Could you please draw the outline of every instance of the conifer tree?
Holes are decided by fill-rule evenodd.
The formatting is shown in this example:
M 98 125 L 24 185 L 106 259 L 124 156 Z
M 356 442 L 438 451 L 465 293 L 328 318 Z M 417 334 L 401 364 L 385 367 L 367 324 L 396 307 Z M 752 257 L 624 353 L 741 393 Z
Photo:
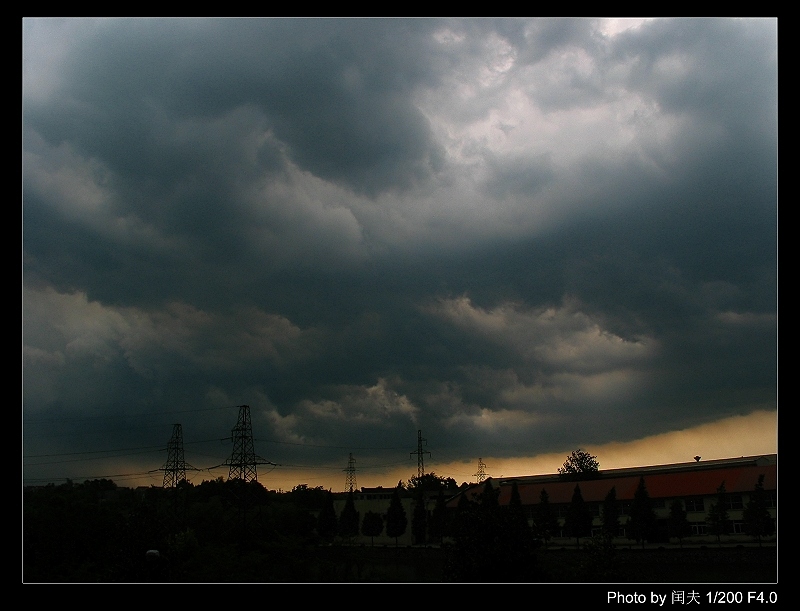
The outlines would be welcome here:
M 371 537 L 372 546 L 374 546 L 374 537 L 379 536 L 383 532 L 384 526 L 383 517 L 378 512 L 367 511 L 364 516 L 361 531 L 363 535 Z
M 546 548 L 550 539 L 560 531 L 560 526 L 555 512 L 549 502 L 549 496 L 544 487 L 540 494 L 540 499 L 534 510 L 534 531 L 536 536 L 544 542 Z
M 641 543 L 642 548 L 644 548 L 645 541 L 649 540 L 654 536 L 656 523 L 656 517 L 649 494 L 646 487 L 644 477 L 640 477 L 639 483 L 635 492 L 633 501 L 631 505 L 630 515 L 627 526 L 629 531 L 627 537 L 632 538 Z
M 603 532 L 608 538 L 612 539 L 617 536 L 619 531 L 620 509 L 616 494 L 616 490 L 613 486 L 606 496 L 603 503 L 602 510 L 602 515 L 601 519 Z
M 423 489 L 419 488 L 416 492 L 414 502 L 414 508 L 412 518 L 412 534 L 415 544 L 424 544 L 426 540 L 427 528 L 427 511 L 425 506 L 424 493 Z
M 513 480 L 512 484 L 511 493 L 508 507 L 514 521 L 524 522 L 527 526 L 527 519 L 525 516 L 524 510 L 517 482 Z
M 721 535 L 727 533 L 729 528 L 729 517 L 727 509 L 728 497 L 724 480 L 717 490 L 716 501 L 712 504 L 706 517 L 706 521 L 712 534 L 716 535 L 719 544 L 721 541 Z
M 773 523 L 767 505 L 767 499 L 764 487 L 764 475 L 760 474 L 758 479 L 747 505 L 744 510 L 743 515 L 745 532 L 749 535 L 757 539 L 760 547 L 762 546 L 762 537 L 771 535 L 773 531 Z
M 447 530 L 447 507 L 443 491 L 441 489 L 438 494 L 435 506 L 428 524 L 429 538 L 432 542 L 440 543 Z
M 325 540 L 332 540 L 337 532 L 337 518 L 334 506 L 332 493 L 327 490 L 324 496 L 323 505 L 318 518 L 317 527 L 317 531 L 320 537 Z
M 359 514 L 355 509 L 353 493 L 351 489 L 348 493 L 345 505 L 339 518 L 339 533 L 341 536 L 349 539 L 358 535 L 359 529 Z
M 457 506 L 458 511 L 463 510 L 469 507 L 471 502 L 467 495 L 466 489 L 460 496 Z
M 464 534 L 464 532 L 468 527 L 469 517 L 474 508 L 475 503 L 469 500 L 468 495 L 468 491 L 464 490 L 461 494 L 458 502 L 456 512 L 452 523 L 450 526 L 450 535 L 454 537 L 458 537 Z
M 590 536 L 593 518 L 589 508 L 583 499 L 579 484 L 576 484 L 570 504 L 565 519 L 565 529 L 569 535 L 576 537 L 576 544 L 580 546 L 580 538 Z
M 447 552 L 445 574 L 447 580 L 464 582 L 481 581 L 489 582 L 500 581 L 528 581 L 535 578 L 536 565 L 530 538 L 514 528 L 511 517 L 513 512 L 507 507 L 500 507 L 498 500 L 499 492 L 488 479 L 476 503 L 463 502 L 457 514 L 457 527 L 454 531 L 454 542 Z
M 479 498 L 481 506 L 488 509 L 491 509 L 499 507 L 499 501 L 498 499 L 500 491 L 499 489 L 495 490 L 492 484 L 491 479 L 487 479 L 484 485 L 484 489 Z
M 511 494 L 508 507 L 506 509 L 507 517 L 506 515 L 508 537 L 519 545 L 530 554 L 534 548 L 534 540 L 533 535 L 521 498 L 518 488 L 518 484 L 515 480 L 512 484 Z
M 670 506 L 670 512 L 668 520 L 669 533 L 671 537 L 677 537 L 682 548 L 682 539 L 691 533 L 691 526 L 688 520 L 686 511 L 680 499 L 675 499 Z
M 406 533 L 408 522 L 405 510 L 402 504 L 399 493 L 400 485 L 394 490 L 386 516 L 386 527 L 387 535 L 395 539 L 397 547 L 399 537 Z

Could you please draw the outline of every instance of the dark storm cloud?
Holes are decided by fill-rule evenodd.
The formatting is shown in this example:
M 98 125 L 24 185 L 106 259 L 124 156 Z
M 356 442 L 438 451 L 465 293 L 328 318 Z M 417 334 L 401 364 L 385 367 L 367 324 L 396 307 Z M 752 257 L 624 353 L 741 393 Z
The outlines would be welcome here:
M 436 165 L 441 154 L 431 136 L 427 122 L 408 96 L 417 81 L 431 79 L 423 61 L 427 21 L 377 21 L 367 24 L 346 20 L 251 20 L 227 19 L 197 21 L 124 20 L 100 25 L 69 53 L 62 93 L 65 98 L 58 113 L 35 106 L 27 112 L 30 121 L 50 140 L 68 140 L 89 154 L 102 156 L 116 172 L 172 182 L 177 174 L 203 174 L 203 164 L 214 146 L 214 164 L 242 161 L 217 137 L 236 138 L 237 133 L 207 133 L 208 142 L 195 129 L 208 129 L 210 123 L 241 107 L 254 107 L 262 113 L 262 125 L 248 124 L 249 130 L 274 130 L 294 162 L 322 177 L 342 182 L 357 190 L 374 194 L 389 188 L 406 186 L 416 176 L 423 179 Z M 183 126 L 189 133 L 177 139 Z
M 360 449 L 360 464 L 385 461 L 395 448 L 413 446 L 418 428 L 451 460 L 565 450 L 589 443 L 633 439 L 774 405 L 776 399 L 777 37 L 775 20 L 653 20 L 617 33 L 608 22 L 581 19 L 511 20 L 36 19 L 23 21 L 23 341 L 23 379 L 26 455 L 92 449 L 100 439 L 118 448 L 163 446 L 177 417 L 194 439 L 217 439 L 205 456 L 224 460 L 236 405 L 251 404 L 255 430 L 273 459 L 301 464 L 343 461 L 347 447 Z

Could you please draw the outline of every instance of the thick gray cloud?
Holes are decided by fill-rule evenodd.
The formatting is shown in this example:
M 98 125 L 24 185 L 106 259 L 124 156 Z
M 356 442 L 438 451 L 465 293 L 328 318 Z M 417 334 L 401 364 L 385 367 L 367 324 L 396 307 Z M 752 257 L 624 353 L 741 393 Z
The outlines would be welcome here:
M 182 420 L 188 439 L 213 440 L 191 461 L 219 464 L 239 403 L 252 405 L 255 429 L 272 461 L 303 465 L 342 463 L 358 447 L 360 466 L 406 459 L 418 429 L 451 460 L 568 450 L 591 443 L 633 439 L 775 406 L 777 325 L 777 21 L 768 19 L 687 19 L 632 22 L 580 19 L 69 19 L 25 19 L 23 23 L 23 350 L 24 438 L 26 458 L 25 479 L 156 470 L 165 457 L 143 450 L 164 445 L 172 422 Z M 62 455 L 115 448 L 141 449 L 141 455 L 90 466 Z

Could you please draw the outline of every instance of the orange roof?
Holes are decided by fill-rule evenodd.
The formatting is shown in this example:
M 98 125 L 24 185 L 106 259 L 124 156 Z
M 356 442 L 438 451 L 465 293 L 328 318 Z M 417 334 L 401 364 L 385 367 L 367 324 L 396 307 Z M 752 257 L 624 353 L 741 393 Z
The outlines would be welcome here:
M 571 501 L 576 484 L 580 486 L 582 496 L 585 502 L 602 502 L 612 487 L 616 488 L 617 500 L 632 500 L 642 475 L 649 495 L 652 499 L 697 496 L 713 496 L 724 480 L 727 493 L 752 492 L 760 474 L 764 475 L 764 489 L 769 490 L 777 489 L 777 464 L 760 466 L 752 465 L 723 467 L 708 469 L 688 470 L 666 473 L 645 473 L 606 477 L 578 482 L 555 480 L 536 482 L 518 482 L 518 489 L 523 505 L 538 505 L 542 489 L 547 491 L 550 503 L 567 503 Z M 510 481 L 503 481 L 500 485 L 499 504 L 504 505 L 509 504 L 512 486 Z M 467 489 L 470 493 L 481 494 L 484 483 Z M 458 502 L 456 498 L 448 504 L 454 508 Z

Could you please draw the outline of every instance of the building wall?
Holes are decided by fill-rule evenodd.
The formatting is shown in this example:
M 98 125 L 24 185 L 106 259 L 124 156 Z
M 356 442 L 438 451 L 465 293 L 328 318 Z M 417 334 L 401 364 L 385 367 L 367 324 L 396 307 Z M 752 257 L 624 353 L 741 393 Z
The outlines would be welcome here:
M 657 520 L 661 521 L 661 526 L 665 528 L 673 501 L 678 498 L 687 512 L 687 519 L 692 527 L 692 534 L 682 539 L 685 544 L 704 544 L 717 542 L 717 536 L 711 533 L 706 520 L 711 506 L 717 502 L 717 495 L 701 495 L 688 497 L 673 497 L 651 499 Z M 750 493 L 735 493 L 727 495 L 729 503 L 727 510 L 731 532 L 720 536 L 720 541 L 731 543 L 751 543 L 754 538 L 744 532 L 744 509 L 750 500 Z M 633 541 L 625 536 L 625 525 L 629 517 L 630 501 L 620 502 L 621 513 L 620 517 L 621 535 L 614 542 L 620 545 L 634 545 Z M 767 508 L 773 520 L 774 531 L 772 535 L 762 538 L 762 541 L 773 542 L 777 540 L 777 505 L 775 491 L 767 491 L 770 501 Z M 586 503 L 593 508 L 593 533 L 599 533 L 602 525 L 602 513 L 601 502 Z M 569 505 L 565 503 L 553 505 L 553 510 L 558 513 L 559 522 L 563 528 Z M 564 535 L 563 530 L 561 535 L 553 538 L 556 544 L 563 544 L 574 538 Z M 528 506 L 529 523 L 532 527 L 534 506 Z M 680 541 L 673 536 L 668 542 L 676 544 Z

